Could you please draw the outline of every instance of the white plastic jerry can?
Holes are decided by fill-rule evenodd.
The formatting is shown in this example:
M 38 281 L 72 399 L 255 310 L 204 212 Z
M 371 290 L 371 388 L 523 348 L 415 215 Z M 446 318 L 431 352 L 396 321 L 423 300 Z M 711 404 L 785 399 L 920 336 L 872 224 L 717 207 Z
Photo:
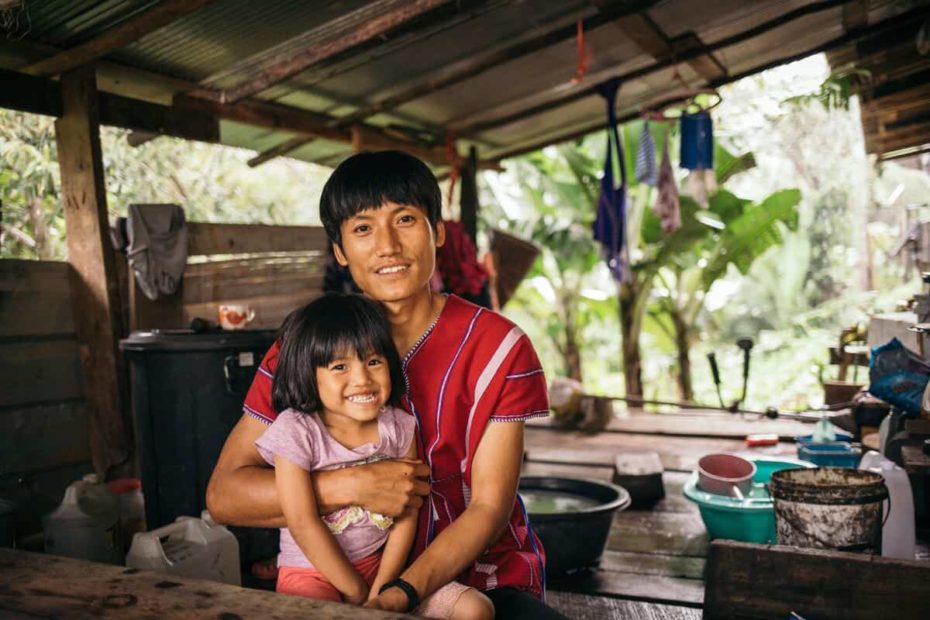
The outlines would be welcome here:
M 148 532 L 135 534 L 126 562 L 128 567 L 166 573 L 186 577 L 212 580 L 234 585 L 241 585 L 238 542 L 233 534 L 224 526 L 215 524 L 210 517 L 208 512 L 204 511 L 201 518 L 182 516 L 176 522 Z
M 907 473 L 892 461 L 874 451 L 869 451 L 862 459 L 858 469 L 868 470 L 882 475 L 889 492 L 888 508 L 883 513 L 884 524 L 882 532 L 882 556 L 900 559 L 914 559 L 916 538 L 914 502 L 910 483 Z
M 74 482 L 67 488 L 62 502 L 58 508 L 43 518 L 46 553 L 99 562 L 117 564 L 121 563 L 118 526 L 119 516 L 119 505 L 117 496 L 100 482 L 95 474 L 87 474 L 82 480 Z

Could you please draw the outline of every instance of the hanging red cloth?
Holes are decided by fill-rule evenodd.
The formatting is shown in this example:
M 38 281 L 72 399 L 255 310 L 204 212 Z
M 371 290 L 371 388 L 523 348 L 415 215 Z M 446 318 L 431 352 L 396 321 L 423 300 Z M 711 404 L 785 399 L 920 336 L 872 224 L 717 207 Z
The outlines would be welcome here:
M 590 49 L 586 49 L 583 24 L 583 21 L 579 19 L 577 23 L 576 46 L 577 44 L 577 61 L 575 74 L 571 81 L 572 84 L 579 84 L 583 79 L 587 72 L 592 56 Z
M 480 295 L 484 286 L 488 279 L 488 274 L 484 267 L 478 262 L 475 245 L 460 222 L 444 220 L 445 233 L 445 243 L 437 249 L 437 268 L 441 276 L 446 290 L 461 296 L 468 296 L 472 297 Z

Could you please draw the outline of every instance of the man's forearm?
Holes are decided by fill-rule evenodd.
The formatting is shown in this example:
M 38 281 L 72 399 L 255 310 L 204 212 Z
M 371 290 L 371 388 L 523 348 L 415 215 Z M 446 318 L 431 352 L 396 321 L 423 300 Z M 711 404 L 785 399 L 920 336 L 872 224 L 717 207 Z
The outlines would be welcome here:
M 473 503 L 434 540 L 423 553 L 401 576 L 417 590 L 422 599 L 453 579 L 471 565 L 489 547 L 499 538 L 506 525 L 506 521 L 509 511 L 503 515 L 500 508 Z
M 268 467 L 254 466 L 245 466 L 226 472 L 215 472 L 208 486 L 206 500 L 207 507 L 214 520 L 220 523 L 246 527 L 284 527 L 285 523 L 275 485 L 274 470 Z
M 260 466 L 247 466 L 216 476 L 210 483 L 207 493 L 207 507 L 215 521 L 221 523 L 245 527 L 270 527 L 281 528 L 286 526 L 275 486 L 274 469 Z M 355 503 L 352 490 L 358 487 L 353 484 L 350 469 L 315 472 L 313 478 L 320 514 L 327 514 L 347 505 Z
M 338 510 L 347 505 L 361 505 L 356 492 L 355 475 L 359 472 L 354 472 L 352 467 L 343 469 L 313 472 L 312 476 L 314 489 L 320 514 L 327 514 Z

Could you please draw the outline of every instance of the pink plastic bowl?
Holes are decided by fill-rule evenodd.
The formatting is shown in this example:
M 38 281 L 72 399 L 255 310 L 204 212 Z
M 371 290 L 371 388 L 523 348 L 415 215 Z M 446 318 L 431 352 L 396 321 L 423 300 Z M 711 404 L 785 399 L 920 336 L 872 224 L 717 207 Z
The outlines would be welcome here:
M 748 494 L 752 487 L 752 481 L 757 469 L 754 462 L 732 454 L 721 453 L 705 455 L 698 461 L 698 486 L 703 490 L 708 492 L 731 497 L 737 495 L 733 490 L 735 486 L 744 495 Z

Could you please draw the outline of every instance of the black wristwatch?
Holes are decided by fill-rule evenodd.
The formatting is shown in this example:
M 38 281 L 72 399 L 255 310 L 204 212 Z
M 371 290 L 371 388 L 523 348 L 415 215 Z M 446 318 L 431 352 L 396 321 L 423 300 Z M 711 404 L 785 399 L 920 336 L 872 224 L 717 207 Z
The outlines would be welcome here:
M 408 582 L 402 579 L 398 578 L 385 583 L 379 590 L 379 595 L 388 589 L 396 587 L 402 590 L 406 595 L 408 599 L 408 604 L 405 613 L 411 613 L 419 607 L 420 603 L 420 598 L 415 588 Z

